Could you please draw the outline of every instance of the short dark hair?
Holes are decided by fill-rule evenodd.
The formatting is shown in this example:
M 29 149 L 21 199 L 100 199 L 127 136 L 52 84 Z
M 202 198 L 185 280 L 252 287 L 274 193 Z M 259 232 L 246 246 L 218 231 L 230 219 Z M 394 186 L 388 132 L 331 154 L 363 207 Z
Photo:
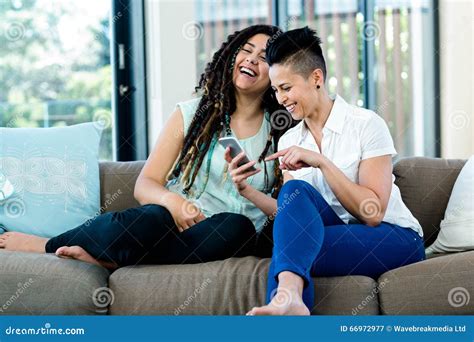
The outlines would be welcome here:
M 289 65 L 300 75 L 307 77 L 316 69 L 322 69 L 324 80 L 326 80 L 326 65 L 321 47 L 321 40 L 317 35 L 316 31 L 306 27 L 301 28 L 288 31 L 269 41 L 266 51 L 266 60 L 270 67 L 274 64 L 280 64 Z

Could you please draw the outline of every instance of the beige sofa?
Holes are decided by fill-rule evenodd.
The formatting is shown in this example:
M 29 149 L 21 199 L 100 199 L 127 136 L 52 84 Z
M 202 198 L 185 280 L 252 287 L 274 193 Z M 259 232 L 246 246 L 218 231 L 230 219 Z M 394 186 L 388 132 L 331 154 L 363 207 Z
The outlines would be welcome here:
M 253 257 L 238 258 L 193 265 L 148 265 L 120 268 L 111 274 L 104 268 L 77 261 L 57 258 L 53 255 L 0 251 L 0 314 L 33 314 L 38 315 L 61 314 L 162 315 L 243 315 L 250 308 L 264 303 L 267 272 L 270 259 Z M 361 276 L 315 278 L 316 302 L 312 314 L 337 315 L 432 315 L 474 314 L 474 300 L 466 300 L 466 294 L 474 296 L 474 251 L 439 256 L 387 272 L 377 279 Z M 422 158 L 409 158 L 400 161 L 395 165 L 394 170 L 404 201 L 423 226 L 426 246 L 430 245 L 436 238 L 454 182 L 465 161 Z M 133 187 L 143 162 L 106 162 L 100 164 L 101 176 L 101 194 L 103 206 L 108 212 L 139 205 L 133 198 Z

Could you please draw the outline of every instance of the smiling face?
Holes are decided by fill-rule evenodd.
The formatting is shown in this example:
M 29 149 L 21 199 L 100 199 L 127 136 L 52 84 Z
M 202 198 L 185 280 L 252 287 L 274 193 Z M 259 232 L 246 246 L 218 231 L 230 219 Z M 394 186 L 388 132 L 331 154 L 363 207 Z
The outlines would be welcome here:
M 245 93 L 263 93 L 269 86 L 270 82 L 268 73 L 269 67 L 265 58 L 265 49 L 269 36 L 264 34 L 257 34 L 249 39 L 242 47 L 236 56 L 233 73 L 233 82 L 236 89 Z
M 281 64 L 273 64 L 269 71 L 269 75 L 272 88 L 279 103 L 287 109 L 295 120 L 300 120 L 307 117 L 316 111 L 321 94 L 325 91 L 322 71 L 319 69 L 314 70 L 307 78 L 296 72 L 289 65 Z M 320 86 L 320 90 L 315 89 L 318 84 Z

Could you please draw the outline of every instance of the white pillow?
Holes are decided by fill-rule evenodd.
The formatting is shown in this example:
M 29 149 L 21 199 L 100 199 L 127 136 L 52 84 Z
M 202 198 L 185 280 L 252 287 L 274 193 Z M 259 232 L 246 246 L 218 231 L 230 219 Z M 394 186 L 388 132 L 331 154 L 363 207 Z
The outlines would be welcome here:
M 454 185 L 447 207 L 444 218 L 440 224 L 440 232 L 435 242 L 425 250 L 427 254 L 466 251 L 467 250 L 474 250 L 474 154 L 469 159 L 461 171 Z

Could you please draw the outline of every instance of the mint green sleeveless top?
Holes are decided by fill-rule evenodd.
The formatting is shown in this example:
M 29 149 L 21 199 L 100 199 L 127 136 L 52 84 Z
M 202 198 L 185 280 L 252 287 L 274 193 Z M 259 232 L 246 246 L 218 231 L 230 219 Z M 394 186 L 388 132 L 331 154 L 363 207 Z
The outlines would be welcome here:
M 261 231 L 266 220 L 265 214 L 252 203 L 238 193 L 232 181 L 230 174 L 226 174 L 226 162 L 224 158 L 225 149 L 221 145 L 217 143 L 212 154 L 210 164 L 208 181 L 206 187 L 205 184 L 209 150 L 205 156 L 192 187 L 187 195 L 183 193 L 183 186 L 179 180 L 175 180 L 168 182 L 167 186 L 168 190 L 180 194 L 197 205 L 207 218 L 215 214 L 226 212 L 241 214 L 247 216 L 253 223 L 257 232 Z M 271 125 L 268 118 L 264 118 L 261 126 L 257 134 L 251 137 L 244 139 L 238 139 L 240 143 L 246 152 L 250 160 L 257 160 L 264 148 L 271 129 Z M 181 111 L 183 116 L 185 136 L 199 104 L 200 98 L 196 98 L 185 102 L 181 102 L 177 104 Z M 248 178 L 247 182 L 259 191 L 265 192 L 264 169 L 263 161 L 254 165 L 262 170 L 255 175 Z M 274 182 L 274 161 L 267 162 L 268 188 L 271 189 Z M 267 154 L 273 153 L 271 147 Z

